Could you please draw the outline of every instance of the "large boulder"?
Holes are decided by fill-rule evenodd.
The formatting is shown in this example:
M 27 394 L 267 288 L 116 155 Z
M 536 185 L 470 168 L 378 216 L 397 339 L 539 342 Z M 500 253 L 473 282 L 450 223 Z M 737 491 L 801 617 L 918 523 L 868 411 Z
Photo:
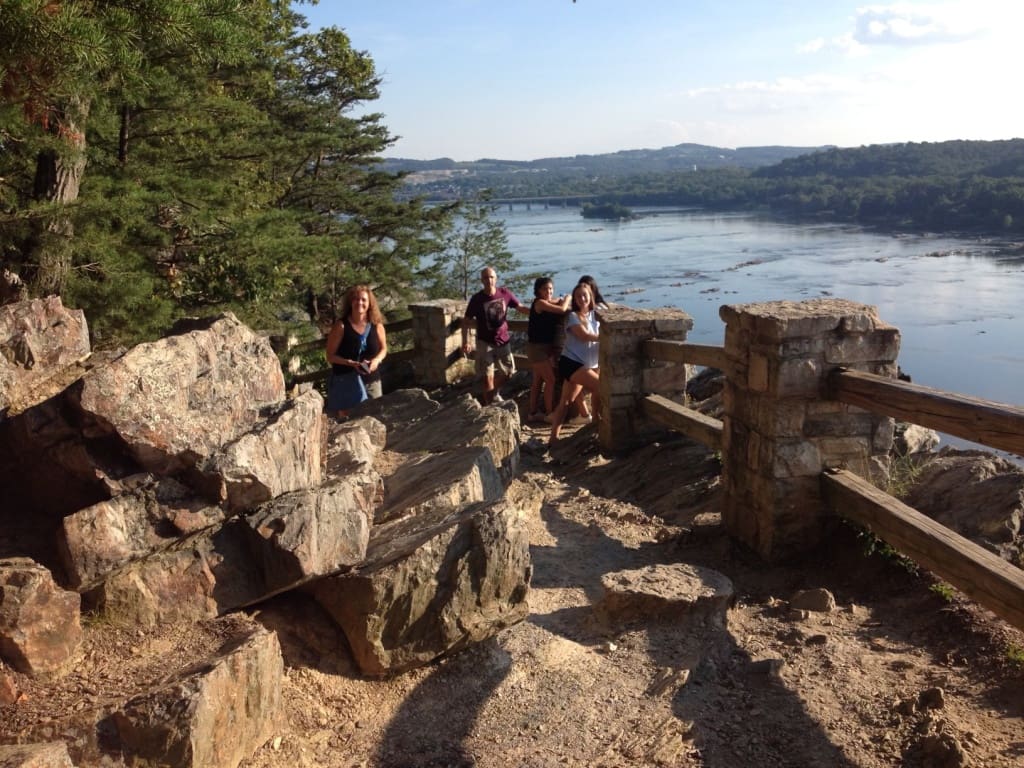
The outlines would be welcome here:
M 90 506 L 65 518 L 58 533 L 58 548 L 68 584 L 73 588 L 83 591 L 93 588 L 107 576 L 129 563 L 171 546 L 184 536 L 221 523 L 226 515 L 221 508 L 209 505 L 197 498 L 188 488 L 172 478 L 156 478 L 149 474 L 140 476 L 134 488 L 114 498 Z
M 374 528 L 365 562 L 355 574 L 324 579 L 311 585 L 312 593 L 345 632 L 359 669 L 366 675 L 384 675 L 417 667 L 481 641 L 528 616 L 527 598 L 532 571 L 526 518 L 538 511 L 543 495 L 536 491 L 497 501 L 474 504 L 454 510 L 437 507 L 416 516 L 404 517 Z
M 394 451 L 408 453 L 424 451 L 433 452 L 448 451 L 458 447 L 480 446 L 489 448 L 503 480 L 507 483 L 517 474 L 519 465 L 519 449 L 521 427 L 517 410 L 514 403 L 482 407 L 471 395 L 467 394 L 453 404 L 400 429 L 389 431 L 388 448 Z
M 617 627 L 639 622 L 647 623 L 662 622 L 699 624 L 704 622 L 725 627 L 728 609 L 734 602 L 735 592 L 732 582 L 723 574 L 708 568 L 682 563 L 647 566 L 643 568 L 606 574 L 602 578 L 603 594 L 594 607 L 596 615 L 608 626 Z
M 244 434 L 261 421 L 263 409 L 285 400 L 285 386 L 280 364 L 268 341 L 259 336 L 228 313 L 181 333 L 134 347 L 115 361 L 84 376 L 77 390 L 77 404 L 93 435 L 116 435 L 141 467 L 163 475 L 192 467 L 216 453 L 222 446 Z
M 257 601 L 268 593 L 249 547 L 249 536 L 244 523 L 233 520 L 218 528 L 204 531 L 176 542 L 173 546 L 127 565 L 105 579 L 86 596 L 94 607 L 115 621 L 147 626 L 212 618 Z
M 0 306 L 0 415 L 9 410 L 17 411 L 52 394 L 45 383 L 62 370 L 89 355 L 91 351 L 86 321 L 82 310 L 68 310 L 62 304 L 60 297 L 53 296 Z
M 251 426 L 250 430 L 225 445 L 203 463 L 200 470 L 213 487 L 213 493 L 231 512 L 242 512 L 285 493 L 317 487 L 322 479 L 322 462 L 326 439 L 325 421 L 323 415 L 323 397 L 313 389 L 281 404 L 269 417 Z
M 80 597 L 77 593 L 64 590 L 57 586 L 46 568 L 26 558 L 0 559 L 0 657 L 16 670 L 38 677 L 51 677 L 61 675 L 74 662 L 79 652 L 82 640 L 80 621 Z
M 1012 562 L 1024 565 L 1024 533 L 1021 528 L 1024 515 L 1024 468 L 991 453 L 980 451 L 945 449 L 925 464 L 904 501 L 924 514 Z
M 261 572 L 264 589 L 261 599 L 321 577 L 347 570 L 361 563 L 366 553 L 375 504 L 380 494 L 381 477 L 372 469 L 339 478 L 315 490 L 300 491 L 285 495 L 266 503 L 253 514 L 243 518 L 257 565 Z
M 504 494 L 505 486 L 497 470 L 490 450 L 483 447 L 468 447 L 437 454 L 427 454 L 411 457 L 387 478 L 383 505 L 376 512 L 374 523 L 379 524 L 401 517 L 420 515 L 439 508 L 446 510 L 457 508 L 473 502 L 497 500 Z
M 130 765 L 176 766 L 180 768 L 235 768 L 268 740 L 282 721 L 283 660 L 276 635 L 249 621 L 234 619 L 223 622 L 222 632 L 227 636 L 222 648 L 210 659 L 197 660 L 196 664 L 150 692 L 134 697 L 110 716 L 109 721 L 115 730 L 121 751 Z

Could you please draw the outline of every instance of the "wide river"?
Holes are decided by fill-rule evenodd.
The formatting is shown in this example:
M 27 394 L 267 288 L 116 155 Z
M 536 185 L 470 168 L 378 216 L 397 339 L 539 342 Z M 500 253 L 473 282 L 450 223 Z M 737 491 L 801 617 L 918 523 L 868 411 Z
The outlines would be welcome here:
M 582 219 L 578 209 L 534 207 L 501 208 L 494 214 L 505 222 L 510 248 L 526 271 L 552 274 L 558 295 L 572 288 L 580 274 L 593 274 L 607 300 L 641 308 L 670 306 L 682 309 L 695 319 L 689 342 L 722 345 L 725 331 L 718 313 L 720 305 L 777 300 L 795 300 L 831 296 L 876 306 L 882 320 L 901 329 L 900 367 L 918 384 L 1014 405 L 1024 405 L 1024 251 L 1008 249 L 1004 243 L 926 235 L 888 235 L 836 224 L 793 224 L 752 215 L 673 209 L 640 209 L 641 218 L 621 223 Z

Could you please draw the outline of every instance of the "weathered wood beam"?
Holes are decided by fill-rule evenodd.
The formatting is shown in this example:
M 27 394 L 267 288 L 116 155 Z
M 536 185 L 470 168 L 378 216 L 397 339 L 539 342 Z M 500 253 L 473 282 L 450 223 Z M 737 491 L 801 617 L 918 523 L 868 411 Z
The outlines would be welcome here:
M 718 369 L 730 376 L 733 368 L 723 346 L 702 345 L 670 340 L 649 339 L 644 342 L 643 350 L 645 357 L 661 361 L 689 364 Z
M 974 600 L 1018 628 L 1024 629 L 1024 571 L 887 494 L 848 470 L 827 470 L 822 476 L 822 490 L 826 501 L 837 514 L 860 523 L 897 550 L 957 588 Z
M 863 372 L 838 369 L 829 378 L 832 399 L 933 429 L 994 448 L 1024 456 L 1024 408 L 956 394 Z
M 723 423 L 718 420 L 676 403 L 660 395 L 652 394 L 644 398 L 642 405 L 645 416 L 687 436 L 715 450 L 721 450 Z

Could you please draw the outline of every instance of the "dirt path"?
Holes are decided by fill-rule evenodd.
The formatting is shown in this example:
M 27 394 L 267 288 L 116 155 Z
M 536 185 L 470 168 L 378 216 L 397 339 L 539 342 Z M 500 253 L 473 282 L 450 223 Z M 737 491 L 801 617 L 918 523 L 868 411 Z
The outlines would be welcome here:
M 712 456 L 689 443 L 655 445 L 624 460 L 604 461 L 586 431 L 566 441 L 552 458 L 524 451 L 523 482 L 541 484 L 546 500 L 538 520 L 530 520 L 534 565 L 530 618 L 487 643 L 430 668 L 383 682 L 362 681 L 350 673 L 326 674 L 303 664 L 290 668 L 287 685 L 289 728 L 245 765 L 254 768 L 321 766 L 696 766 L 723 768 L 758 766 L 987 766 L 1024 766 L 1024 671 L 1008 657 L 1007 648 L 1024 647 L 1023 636 L 978 611 L 931 591 L 928 577 L 911 575 L 890 560 L 863 556 L 853 530 L 845 533 L 816 561 L 797 569 L 769 568 L 735 548 L 718 526 Z M 682 561 L 711 567 L 733 579 L 738 597 L 725 630 L 695 633 L 668 624 L 609 634 L 596 623 L 591 606 L 599 595 L 602 574 L 652 563 Z M 834 612 L 801 614 L 790 611 L 786 600 L 799 588 L 831 589 L 839 605 Z

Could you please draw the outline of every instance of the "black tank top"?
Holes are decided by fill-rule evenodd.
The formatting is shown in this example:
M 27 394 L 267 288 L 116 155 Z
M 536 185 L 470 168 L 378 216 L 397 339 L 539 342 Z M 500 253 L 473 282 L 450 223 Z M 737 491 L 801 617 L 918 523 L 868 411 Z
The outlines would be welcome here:
M 536 311 L 536 298 L 531 305 L 529 317 L 527 334 L 529 343 L 552 344 L 555 339 L 557 326 L 564 319 L 555 313 Z
M 369 323 L 365 349 L 360 354 L 361 337 L 350 324 L 347 318 L 343 322 L 344 330 L 342 338 L 334 354 L 350 360 L 365 360 L 376 356 L 381 350 L 375 324 Z M 343 375 L 356 372 L 354 368 L 346 365 L 332 364 L 332 371 L 336 374 Z

